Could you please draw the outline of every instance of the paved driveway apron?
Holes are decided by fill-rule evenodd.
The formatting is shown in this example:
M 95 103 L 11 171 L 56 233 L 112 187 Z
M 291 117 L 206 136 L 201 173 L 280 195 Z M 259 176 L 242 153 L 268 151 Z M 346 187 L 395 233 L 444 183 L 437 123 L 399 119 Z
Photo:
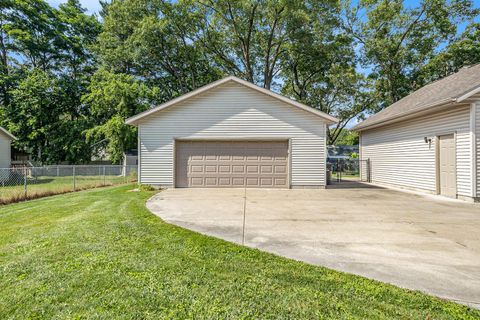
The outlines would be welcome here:
M 223 189 L 168 189 L 151 198 L 147 204 L 148 208 L 167 222 L 206 234 L 287 257 L 379 280 L 407 288 L 420 290 L 438 296 L 480 308 L 480 205 L 455 201 L 441 200 L 388 189 L 374 188 L 346 188 L 321 190 Z

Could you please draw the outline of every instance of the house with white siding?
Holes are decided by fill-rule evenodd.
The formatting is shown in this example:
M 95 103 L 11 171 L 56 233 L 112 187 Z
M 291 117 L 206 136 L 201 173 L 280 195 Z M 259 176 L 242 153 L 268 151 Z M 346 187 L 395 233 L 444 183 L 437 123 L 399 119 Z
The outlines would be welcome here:
M 9 168 L 11 164 L 11 142 L 17 138 L 5 129 L 1 127 L 0 128 L 0 168 Z
M 230 76 L 207 85 L 168 102 L 127 119 L 125 123 L 138 126 L 138 178 L 140 183 L 166 187 L 246 187 L 279 188 L 324 188 L 326 184 L 327 127 L 338 121 L 334 117 L 238 78 Z
M 480 65 L 463 68 L 458 72 L 425 86 L 358 124 L 353 129 L 360 133 L 360 160 L 370 160 L 370 179 L 374 184 L 389 185 L 462 199 L 478 201 L 480 196 L 480 127 Z M 368 174 L 363 170 L 362 175 Z

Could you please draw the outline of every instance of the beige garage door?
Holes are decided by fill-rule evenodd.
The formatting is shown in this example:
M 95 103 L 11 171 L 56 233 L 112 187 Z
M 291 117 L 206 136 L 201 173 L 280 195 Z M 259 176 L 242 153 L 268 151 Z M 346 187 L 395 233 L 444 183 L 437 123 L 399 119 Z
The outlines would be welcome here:
M 176 187 L 243 187 L 288 188 L 288 141 L 238 141 L 234 142 L 218 141 L 176 141 Z

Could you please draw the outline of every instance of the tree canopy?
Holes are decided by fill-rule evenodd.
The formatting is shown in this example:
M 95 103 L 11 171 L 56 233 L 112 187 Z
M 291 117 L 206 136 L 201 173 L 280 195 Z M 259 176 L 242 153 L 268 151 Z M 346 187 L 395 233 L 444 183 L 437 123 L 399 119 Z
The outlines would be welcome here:
M 125 150 L 136 147 L 136 129 L 123 123 L 126 118 L 227 75 L 234 75 L 333 115 L 341 120 L 328 130 L 328 143 L 356 143 L 358 139 L 347 130 L 353 121 L 386 107 L 427 83 L 457 71 L 464 66 L 480 62 L 480 26 L 475 20 L 480 13 L 471 0 L 420 0 L 417 5 L 407 4 L 400 0 L 321 1 L 271 0 L 113 0 L 103 3 L 99 15 L 88 15 L 78 0 L 69 0 L 55 8 L 43 0 L 5 0 L 0 3 L 0 124 L 17 136 L 16 147 L 31 152 L 35 160 L 46 164 L 63 162 L 76 163 L 88 162 L 100 149 L 108 152 L 112 161 L 119 162 Z

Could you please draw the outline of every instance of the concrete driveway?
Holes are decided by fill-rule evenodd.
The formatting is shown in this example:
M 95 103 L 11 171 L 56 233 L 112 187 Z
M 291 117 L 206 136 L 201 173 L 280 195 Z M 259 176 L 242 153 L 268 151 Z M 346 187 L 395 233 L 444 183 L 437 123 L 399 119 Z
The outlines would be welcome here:
M 480 308 L 480 205 L 449 200 L 440 200 L 393 190 L 369 187 L 361 188 L 346 188 L 318 190 L 228 189 L 168 189 L 154 196 L 147 204 L 148 208 L 167 222 L 209 235 L 245 245 L 287 257 L 379 280 L 407 288 L 420 290 L 438 296 Z M 243 238 L 243 223 L 246 231 Z

